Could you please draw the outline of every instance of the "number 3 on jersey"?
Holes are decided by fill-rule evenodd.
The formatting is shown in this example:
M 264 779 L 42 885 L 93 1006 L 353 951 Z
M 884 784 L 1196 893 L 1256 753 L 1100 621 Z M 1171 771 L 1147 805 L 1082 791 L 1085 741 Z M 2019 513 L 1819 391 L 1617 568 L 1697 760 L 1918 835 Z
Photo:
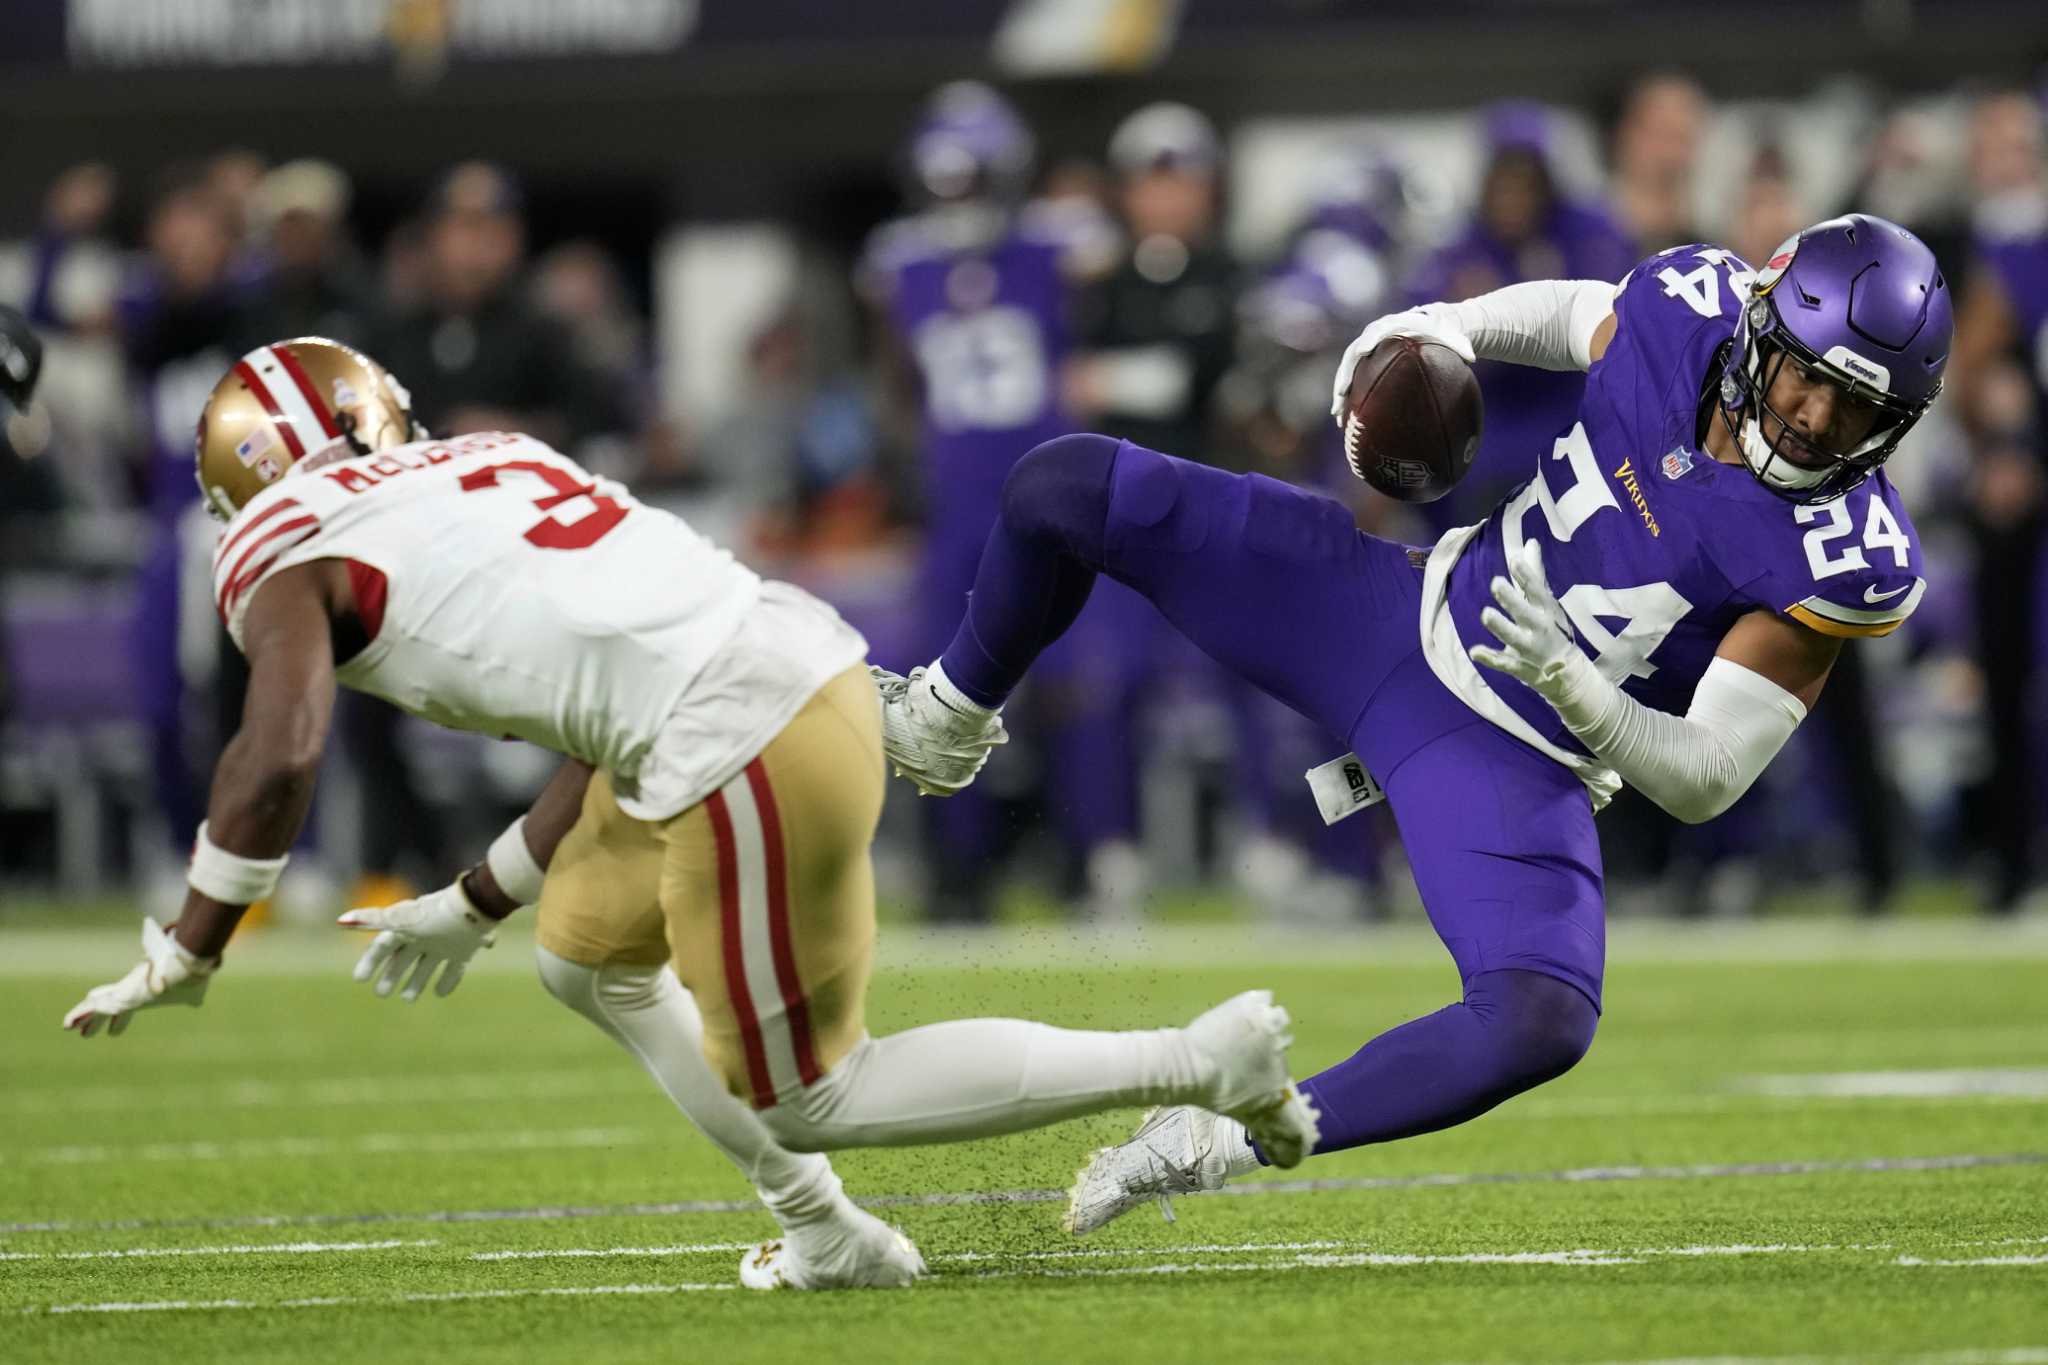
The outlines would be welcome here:
M 1627 677 L 1649 678 L 1657 668 L 1646 660 L 1693 605 L 1666 581 L 1630 587 L 1573 584 L 1557 592 L 1559 604 L 1593 652 L 1593 663 L 1602 676 L 1618 684 Z M 1523 522 L 1531 508 L 1540 508 L 1553 540 L 1568 543 L 1578 528 L 1604 507 L 1619 510 L 1619 502 L 1602 474 L 1582 422 L 1557 440 L 1550 459 L 1569 463 L 1573 483 L 1562 496 L 1553 496 L 1542 466 L 1503 511 L 1502 531 L 1506 551 L 1511 557 L 1524 541 Z M 1623 621 L 1620 631 L 1610 631 L 1602 618 Z
M 500 486 L 503 473 L 529 474 L 548 486 L 549 491 L 534 498 L 536 506 L 546 512 L 579 498 L 588 499 L 593 509 L 582 517 L 566 522 L 547 516 L 523 533 L 525 539 L 539 548 L 570 550 L 589 548 L 621 522 L 631 509 L 598 492 L 595 483 L 584 483 L 565 468 L 535 460 L 512 460 L 482 467 L 463 475 L 459 484 L 466 493 Z

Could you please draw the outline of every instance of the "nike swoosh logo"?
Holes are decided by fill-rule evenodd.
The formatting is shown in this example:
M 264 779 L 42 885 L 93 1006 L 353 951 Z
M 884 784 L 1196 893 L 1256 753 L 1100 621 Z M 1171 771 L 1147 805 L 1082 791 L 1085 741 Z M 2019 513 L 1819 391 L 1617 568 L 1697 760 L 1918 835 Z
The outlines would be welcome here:
M 1877 593 L 1873 585 L 1866 588 L 1863 599 L 1866 603 L 1874 604 L 1880 603 L 1907 591 L 1911 585 L 1902 586 L 1883 593 Z

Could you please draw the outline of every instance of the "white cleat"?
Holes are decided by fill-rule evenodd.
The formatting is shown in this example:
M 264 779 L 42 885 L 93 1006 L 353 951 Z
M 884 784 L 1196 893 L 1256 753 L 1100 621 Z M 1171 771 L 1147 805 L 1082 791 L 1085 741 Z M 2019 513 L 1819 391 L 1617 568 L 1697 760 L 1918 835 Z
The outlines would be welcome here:
M 907 1287 L 927 1273 L 924 1259 L 914 1244 L 900 1231 L 848 1203 L 832 1216 L 815 1223 L 799 1225 L 745 1253 L 740 1264 L 740 1282 L 745 1288 L 810 1290 Z
M 1145 1203 L 1157 1200 L 1167 1222 L 1175 1221 L 1171 1196 L 1213 1191 L 1224 1186 L 1229 1174 L 1227 1157 L 1218 1141 L 1218 1116 L 1200 1108 L 1182 1105 L 1151 1109 L 1131 1138 L 1119 1146 L 1099 1148 L 1071 1186 L 1061 1227 L 1075 1236 L 1084 1236 Z
M 999 712 L 975 706 L 944 683 L 944 675 L 936 666 L 914 668 L 907 677 L 871 665 L 870 672 L 882 696 L 883 750 L 896 775 L 912 782 L 923 796 L 949 796 L 967 787 L 986 763 L 991 749 L 1009 740 Z
M 1313 1148 L 1318 1135 L 1317 1114 L 1289 1077 L 1285 1052 L 1292 1041 L 1288 1011 L 1274 1004 L 1270 990 L 1247 991 L 1202 1014 L 1186 1030 L 1192 1046 L 1213 1064 L 1216 1072 L 1205 1108 L 1240 1121 L 1270 1164 L 1284 1170 L 1298 1165 Z

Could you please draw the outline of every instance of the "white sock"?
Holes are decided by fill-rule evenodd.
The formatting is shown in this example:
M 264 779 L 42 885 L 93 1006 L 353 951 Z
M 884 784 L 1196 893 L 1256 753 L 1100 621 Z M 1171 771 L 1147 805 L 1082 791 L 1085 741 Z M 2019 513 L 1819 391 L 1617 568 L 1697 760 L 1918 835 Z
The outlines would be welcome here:
M 840 1183 L 824 1155 L 798 1155 L 781 1147 L 754 1112 L 732 1096 L 702 1055 L 702 1020 L 694 999 L 667 968 L 622 963 L 592 968 L 536 948 L 541 980 L 558 1000 L 589 1019 L 636 1057 L 683 1114 L 744 1173 L 783 1227 L 826 1215 L 843 1199 Z
M 861 1043 L 827 1075 L 797 1098 L 763 1113 L 763 1120 L 785 1143 L 808 1150 L 963 1140 L 1015 1132 L 1115 1107 L 1196 1100 L 1209 1082 L 1182 1029 L 1084 1033 L 1021 1020 L 983 1019 L 936 1024 Z
M 1227 1176 L 1234 1177 L 1258 1170 L 1261 1165 L 1244 1126 L 1235 1119 L 1219 1116 L 1214 1129 L 1215 1143 L 1213 1154 L 1221 1158 Z
M 941 660 L 935 659 L 927 669 L 927 679 L 937 700 L 947 708 L 972 720 L 984 721 L 1001 709 L 988 707 L 971 700 L 948 678 L 943 669 Z

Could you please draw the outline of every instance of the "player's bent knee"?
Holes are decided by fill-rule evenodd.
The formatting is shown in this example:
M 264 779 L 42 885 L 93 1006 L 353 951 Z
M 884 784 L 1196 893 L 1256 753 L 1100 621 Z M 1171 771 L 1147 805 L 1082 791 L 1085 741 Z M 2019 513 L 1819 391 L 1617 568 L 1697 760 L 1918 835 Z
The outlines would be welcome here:
M 594 969 L 562 957 L 543 946 L 535 946 L 536 966 L 543 987 L 559 1002 L 582 1013 L 590 997 Z
M 1077 535 L 1098 536 L 1108 509 L 1111 471 L 1120 442 L 1111 437 L 1077 433 L 1042 442 L 1017 460 L 1005 480 L 1001 511 L 1006 526 L 1030 534 L 1056 534 L 1065 542 Z
M 1525 1084 L 1533 1086 L 1565 1074 L 1587 1054 L 1598 1025 L 1598 1012 L 1584 993 L 1566 981 L 1536 972 L 1507 970 L 1474 977 L 1469 995 L 1475 1004 L 1490 1005 L 1503 1049 L 1503 1064 Z

